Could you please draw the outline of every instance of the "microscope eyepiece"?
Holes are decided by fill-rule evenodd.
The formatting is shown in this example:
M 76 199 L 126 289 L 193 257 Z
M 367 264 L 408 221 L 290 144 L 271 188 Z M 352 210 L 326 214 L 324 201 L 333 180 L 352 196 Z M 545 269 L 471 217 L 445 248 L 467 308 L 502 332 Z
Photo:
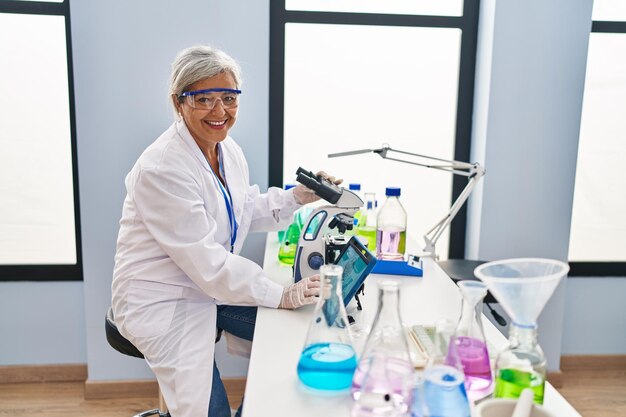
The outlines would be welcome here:
M 296 180 L 307 187 L 314 191 L 318 196 L 332 204 L 336 204 L 342 194 L 343 190 L 322 177 L 317 175 L 300 167 L 296 172 L 297 176 Z

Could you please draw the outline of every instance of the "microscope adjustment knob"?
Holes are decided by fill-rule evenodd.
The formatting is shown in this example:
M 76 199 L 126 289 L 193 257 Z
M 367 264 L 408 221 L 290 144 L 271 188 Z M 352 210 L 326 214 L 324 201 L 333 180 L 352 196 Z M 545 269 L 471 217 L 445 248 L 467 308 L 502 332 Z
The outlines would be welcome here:
M 324 260 L 323 255 L 317 252 L 312 252 L 308 257 L 308 264 L 311 269 L 315 270 L 319 270 L 324 263 Z

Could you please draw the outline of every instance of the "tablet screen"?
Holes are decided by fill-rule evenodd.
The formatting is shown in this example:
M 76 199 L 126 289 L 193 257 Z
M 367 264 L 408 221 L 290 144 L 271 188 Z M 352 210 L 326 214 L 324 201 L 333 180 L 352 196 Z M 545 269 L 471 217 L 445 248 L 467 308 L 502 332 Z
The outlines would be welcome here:
M 342 293 L 344 297 L 344 304 L 346 305 L 356 293 L 361 285 L 376 263 L 376 259 L 363 245 L 356 237 L 352 237 L 348 243 L 343 249 L 336 263 L 343 267 L 343 280 Z

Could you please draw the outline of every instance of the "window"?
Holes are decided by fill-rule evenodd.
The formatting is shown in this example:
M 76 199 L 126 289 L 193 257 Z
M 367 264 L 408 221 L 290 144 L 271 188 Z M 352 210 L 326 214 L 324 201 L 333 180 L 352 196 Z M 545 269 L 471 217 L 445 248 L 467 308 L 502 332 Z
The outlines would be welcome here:
M 0 131 L 0 190 L 2 194 L 0 209 L 0 280 L 82 280 L 74 113 L 68 0 L 53 1 L 0 1 L 0 54 L 4 63 L 0 68 L 0 112 L 3 116 Z
M 626 178 L 623 173 L 622 162 L 626 157 L 626 148 L 624 140 L 626 132 L 626 59 L 626 4 L 619 0 L 595 0 L 594 5 L 592 31 L 590 36 L 579 143 L 569 253 L 572 276 L 626 276 L 626 191 Z
M 435 170 L 384 160 L 373 154 L 328 159 L 326 154 L 365 148 L 376 149 L 387 143 L 395 149 L 446 159 L 468 161 L 469 154 L 478 14 L 478 2 L 474 0 L 411 1 L 407 0 L 374 1 L 352 0 L 314 1 L 288 0 L 271 2 L 270 85 L 270 184 L 277 186 L 293 182 L 298 166 L 314 171 L 322 169 L 345 179 L 346 183 L 360 183 L 363 191 L 375 191 L 378 202 L 383 203 L 385 186 L 402 186 L 401 199 L 409 215 L 409 233 L 418 234 L 415 250 L 424 248 L 419 234 L 424 234 L 444 216 L 468 179 Z M 441 258 L 464 258 L 465 207 L 436 245 Z

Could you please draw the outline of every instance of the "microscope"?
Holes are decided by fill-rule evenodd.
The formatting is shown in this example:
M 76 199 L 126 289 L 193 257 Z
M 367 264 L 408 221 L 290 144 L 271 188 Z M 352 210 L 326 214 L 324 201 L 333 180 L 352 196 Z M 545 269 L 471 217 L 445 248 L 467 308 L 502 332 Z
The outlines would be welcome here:
M 299 239 L 294 262 L 294 281 L 298 282 L 304 277 L 317 274 L 321 266 L 325 264 L 334 263 L 341 250 L 349 241 L 349 237 L 344 236 L 345 230 L 352 230 L 354 223 L 354 215 L 364 203 L 356 194 L 342 187 L 337 186 L 324 178 L 300 167 L 297 171 L 297 181 L 314 191 L 316 195 L 330 204 L 317 207 L 306 219 Z M 338 234 L 333 234 L 333 229 L 337 229 Z

